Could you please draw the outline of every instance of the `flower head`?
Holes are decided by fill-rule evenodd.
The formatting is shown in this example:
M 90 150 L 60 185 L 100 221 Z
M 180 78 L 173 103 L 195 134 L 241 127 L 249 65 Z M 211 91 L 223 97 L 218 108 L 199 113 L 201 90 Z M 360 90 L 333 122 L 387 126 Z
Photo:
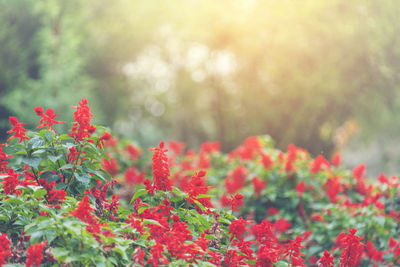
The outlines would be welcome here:
M 10 123 L 13 127 L 14 128 L 6 132 L 9 133 L 14 133 L 11 137 L 7 139 L 7 141 L 11 140 L 14 138 L 19 138 L 19 143 L 21 143 L 23 139 L 24 140 L 29 140 L 29 138 L 25 135 L 26 129 L 22 127 L 26 124 L 24 123 L 20 123 L 16 117 L 9 117 L 9 121 Z

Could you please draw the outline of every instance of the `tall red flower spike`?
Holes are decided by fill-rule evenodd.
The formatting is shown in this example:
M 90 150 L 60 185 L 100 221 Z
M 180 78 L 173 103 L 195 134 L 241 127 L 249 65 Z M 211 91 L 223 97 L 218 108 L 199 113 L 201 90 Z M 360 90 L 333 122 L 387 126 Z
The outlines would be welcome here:
M 153 172 L 153 183 L 156 190 L 168 191 L 172 189 L 171 182 L 169 178 L 170 174 L 168 163 L 168 159 L 166 155 L 166 153 L 168 150 L 164 148 L 164 141 L 160 142 L 160 143 L 158 148 L 153 148 L 150 150 L 154 151 L 153 158 L 152 157 L 153 166 L 152 164 Z
M 48 130 L 53 130 L 52 126 L 56 124 L 63 124 L 66 122 L 64 121 L 55 121 L 54 118 L 57 117 L 58 114 L 54 114 L 54 112 L 53 110 L 49 108 L 44 113 L 42 107 L 36 107 L 34 109 L 37 115 L 41 117 L 40 124 L 37 128 L 40 128 L 47 127 Z
M 71 130 L 70 136 L 76 140 L 78 142 L 83 140 L 87 137 L 90 137 L 91 135 L 96 129 L 93 125 L 90 125 L 91 117 L 93 117 L 93 115 L 90 111 L 90 109 L 88 105 L 88 101 L 86 99 L 82 99 L 82 101 L 78 103 L 80 105 L 78 106 L 73 106 L 76 110 L 74 114 L 74 120 L 75 122 L 72 127 Z
M 10 123 L 13 127 L 14 128 L 6 132 L 9 133 L 14 133 L 11 137 L 7 139 L 7 141 L 11 140 L 14 138 L 19 138 L 19 143 L 21 143 L 23 139 L 24 140 L 29 140 L 29 138 L 25 135 L 26 129 L 22 127 L 26 124 L 24 123 L 20 123 L 16 117 L 9 117 L 9 121 Z
M 343 250 L 341 254 L 340 262 L 340 266 L 343 267 L 354 266 L 358 266 L 360 262 L 362 255 L 364 251 L 363 247 L 366 246 L 360 241 L 362 238 L 354 234 L 357 232 L 357 229 L 349 229 L 349 234 L 342 239 L 343 244 L 342 246 Z

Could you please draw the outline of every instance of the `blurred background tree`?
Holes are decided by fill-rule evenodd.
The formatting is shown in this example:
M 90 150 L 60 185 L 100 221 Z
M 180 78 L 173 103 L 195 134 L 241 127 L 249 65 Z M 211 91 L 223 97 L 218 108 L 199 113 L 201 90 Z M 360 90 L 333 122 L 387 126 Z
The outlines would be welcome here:
M 225 151 L 233 148 L 250 135 L 270 134 L 283 150 L 290 143 L 307 148 L 315 155 L 322 152 L 328 158 L 335 149 L 344 152 L 344 159 L 351 164 L 366 161 L 375 165 L 376 169 L 397 171 L 398 158 L 400 101 L 399 79 L 400 56 L 398 15 L 400 11 L 400 2 L 392 1 L 356 0 L 352 1 L 336 0 L 272 1 L 241 0 L 201 1 L 192 0 L 160 2 L 115 0 L 111 2 L 103 0 L 70 1 L 52 0 L 0 0 L 0 61 L 1 127 L 7 127 L 7 116 L 13 113 L 32 125 L 38 121 L 32 113 L 33 106 L 53 107 L 67 121 L 71 115 L 70 106 L 75 105 L 82 96 L 88 98 L 99 122 L 109 126 L 121 135 L 133 138 L 144 145 L 152 145 L 161 139 L 174 139 L 187 142 L 192 148 L 207 140 L 220 140 Z M 349 136 L 357 132 L 357 136 L 349 143 Z

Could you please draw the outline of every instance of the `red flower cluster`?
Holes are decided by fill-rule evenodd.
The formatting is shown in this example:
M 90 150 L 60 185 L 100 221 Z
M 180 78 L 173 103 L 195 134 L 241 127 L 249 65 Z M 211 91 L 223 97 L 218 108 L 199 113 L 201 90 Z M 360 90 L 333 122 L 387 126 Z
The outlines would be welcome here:
M 19 138 L 19 143 L 21 143 L 23 139 L 24 140 L 29 140 L 29 138 L 25 135 L 26 131 L 26 129 L 22 127 L 26 124 L 24 123 L 19 123 L 16 117 L 12 117 L 12 116 L 8 118 L 10 123 L 13 127 L 14 128 L 6 132 L 9 133 L 14 133 L 11 137 L 7 139 L 7 141 L 11 140 L 14 138 Z
M 233 220 L 229 226 L 229 233 L 232 234 L 232 238 L 242 239 L 243 237 L 244 232 L 248 229 L 245 225 L 245 223 L 250 223 L 250 221 L 243 220 L 242 216 L 241 218 L 240 216 L 239 220 Z
M 360 241 L 362 238 L 354 234 L 357 232 L 357 229 L 350 229 L 349 234 L 344 237 L 340 239 L 340 245 L 343 250 L 341 254 L 340 262 L 340 266 L 343 267 L 354 266 L 358 266 L 360 262 L 361 258 L 362 255 L 364 251 L 363 247 L 366 246 Z
M 289 239 L 289 241 L 286 245 L 285 243 L 283 253 L 284 257 L 283 258 L 289 257 L 290 263 L 291 261 L 292 266 L 304 266 L 304 260 L 302 257 L 307 256 L 299 251 L 302 247 L 303 249 L 305 247 L 301 246 L 302 237 L 301 236 L 297 236 L 295 240 Z
M 194 200 L 198 200 L 202 205 L 208 208 L 209 208 L 213 207 L 210 197 L 204 197 L 197 199 L 196 197 L 201 194 L 205 195 L 207 194 L 209 189 L 215 187 L 213 186 L 207 186 L 206 179 L 205 177 L 206 173 L 205 171 L 200 171 L 189 179 L 183 179 L 182 184 L 181 186 L 183 190 L 189 194 L 188 200 L 192 205 L 194 202 Z
M 96 129 L 93 125 L 90 124 L 91 118 L 93 115 L 90 111 L 90 109 L 88 105 L 88 101 L 86 99 L 82 99 L 82 101 L 78 103 L 80 105 L 78 106 L 73 106 L 76 110 L 74 114 L 74 119 L 75 123 L 72 126 L 70 136 L 76 140 L 78 142 L 83 140 L 87 137 L 90 137 L 91 135 Z
M 244 166 L 239 165 L 225 180 L 225 185 L 228 193 L 231 194 L 235 193 L 239 190 L 244 187 L 248 171 Z
M 11 156 L 4 152 L 3 151 L 3 147 L 7 145 L 5 144 L 0 144 L 0 173 L 6 170 L 8 167 L 7 168 L 8 162 L 8 158 L 11 157 Z
M 49 108 L 44 112 L 42 107 L 36 107 L 34 109 L 37 115 L 41 117 L 40 124 L 37 128 L 47 127 L 48 130 L 53 130 L 53 125 L 58 124 L 63 124 L 66 122 L 64 121 L 55 121 L 54 118 L 57 117 L 58 114 L 54 114 L 54 112 L 53 110 Z
M 36 265 L 36 266 L 40 266 L 43 258 L 43 250 L 47 243 L 48 242 L 44 241 L 40 243 L 35 243 L 35 244 L 28 247 L 26 257 L 26 267 L 30 267 Z
M 153 164 L 152 166 L 153 170 L 153 183 L 156 190 L 168 191 L 172 189 L 171 182 L 169 178 L 170 174 L 169 168 L 168 165 L 168 159 L 166 155 L 167 149 L 164 148 L 164 141 L 160 142 L 160 143 L 158 148 L 151 148 L 154 152 L 152 160 Z
M 6 175 L 7 175 L 4 179 L 3 184 L 3 188 L 6 194 L 12 194 L 16 193 L 17 195 L 20 194 L 20 190 L 17 190 L 16 188 L 19 184 L 18 174 L 16 173 L 14 173 L 14 169 L 7 169 Z
M 0 236 L 0 266 L 1 266 L 6 263 L 6 260 L 12 256 L 10 246 L 10 241 L 5 233 L 2 233 Z
M 323 256 L 322 258 L 321 256 L 320 263 L 320 267 L 334 267 L 334 257 L 331 256 L 330 252 L 329 252 L 326 250 L 325 249 Z
M 95 219 L 92 214 L 91 211 L 95 210 L 94 209 L 90 207 L 89 198 L 88 194 L 87 196 L 86 194 L 80 202 L 79 201 L 78 207 L 74 210 L 70 212 L 70 214 L 89 224 L 94 222 L 96 220 Z

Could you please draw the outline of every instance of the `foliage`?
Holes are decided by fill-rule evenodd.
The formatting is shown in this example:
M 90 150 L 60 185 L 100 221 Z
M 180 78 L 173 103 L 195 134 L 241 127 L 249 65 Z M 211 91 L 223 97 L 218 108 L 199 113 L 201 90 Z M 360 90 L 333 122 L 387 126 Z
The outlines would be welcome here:
M 35 108 L 36 115 L 40 116 L 40 131 L 26 131 L 23 123 L 10 116 L 12 127 L 7 144 L 0 146 L 0 265 L 7 263 L 52 266 L 86 265 L 107 266 L 163 265 L 176 266 L 188 265 L 199 266 L 297 266 L 314 265 L 331 266 L 335 264 L 345 266 L 395 265 L 400 263 L 398 189 L 400 183 L 397 177 L 388 178 L 382 174 L 375 182 L 365 177 L 365 166 L 361 165 L 350 172 L 339 166 L 340 159 L 337 155 L 331 163 L 322 156 L 312 158 L 307 151 L 291 145 L 286 153 L 274 149 L 272 139 L 267 136 L 248 138 L 245 143 L 228 154 L 220 153 L 218 143 L 204 143 L 198 154 L 191 150 L 185 152 L 185 144 L 171 141 L 167 145 L 163 143 L 147 152 L 128 141 L 119 141 L 102 128 L 91 124 L 92 115 L 87 101 L 83 99 L 75 108 L 73 125 L 68 134 L 59 134 L 57 127 L 65 122 L 57 121 L 52 109 Z
M 400 129 L 397 121 L 399 106 L 399 26 L 397 21 L 400 5 L 397 1 L 334 0 L 330 1 L 306 0 L 300 4 L 292 1 L 170 1 L 156 4 L 152 2 L 116 0 L 111 3 L 103 0 L 71 1 L 53 0 L 38 1 L 28 0 L 13 1 L 1 0 L 0 5 L 0 20 L 3 26 L 0 32 L 0 87 L 4 111 L 3 126 L 7 123 L 7 113 L 25 117 L 28 125 L 34 125 L 34 117 L 29 113 L 39 100 L 51 108 L 57 107 L 64 120 L 71 121 L 66 109 L 78 100 L 78 95 L 87 97 L 95 106 L 99 118 L 122 135 L 128 136 L 146 146 L 167 138 L 183 140 L 194 147 L 207 140 L 220 140 L 223 151 L 231 150 L 248 136 L 268 133 L 276 140 L 278 148 L 283 149 L 291 142 L 306 148 L 315 156 L 322 151 L 328 156 L 333 149 L 333 138 L 337 128 L 349 119 L 356 118 L 363 127 L 363 133 L 375 136 L 379 133 L 385 140 L 396 135 Z

